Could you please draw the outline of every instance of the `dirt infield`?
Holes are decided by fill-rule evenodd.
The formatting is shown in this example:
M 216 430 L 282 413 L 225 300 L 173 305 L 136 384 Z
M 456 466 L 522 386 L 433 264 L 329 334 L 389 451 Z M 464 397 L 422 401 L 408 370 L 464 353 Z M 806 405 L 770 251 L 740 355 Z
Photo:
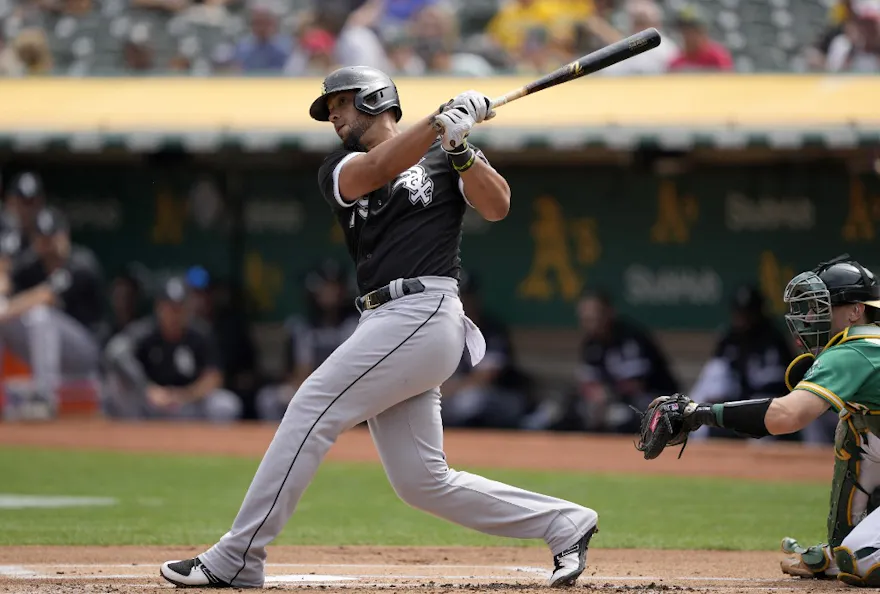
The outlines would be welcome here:
M 830 478 L 830 449 L 757 442 L 691 443 L 682 459 L 671 453 L 648 463 L 635 451 L 630 438 L 571 435 L 449 431 L 445 445 L 450 465 L 603 472 L 731 476 L 762 480 L 824 481 Z M 271 547 L 266 587 L 272 589 L 347 592 L 383 589 L 424 594 L 457 591 L 517 590 L 527 592 L 540 589 L 549 572 L 549 553 L 539 548 L 496 547 L 492 548 L 308 547 Z M 802 581 L 783 577 L 777 569 L 781 554 L 746 552 L 621 550 L 597 548 L 591 551 L 587 573 L 581 578 L 578 589 L 598 589 L 611 592 L 641 592 L 668 591 L 750 593 L 758 591 L 813 592 L 842 589 L 836 582 Z M 158 564 L 165 559 L 190 557 L 204 549 L 196 547 L 25 547 L 0 547 L 0 592 L 13 594 L 109 592 L 124 594 L 171 587 L 158 578 Z M 74 420 L 50 424 L 0 425 L 0 444 L 70 448 L 260 456 L 274 434 L 273 425 L 253 424 L 218 427 L 185 424 L 113 424 L 98 420 Z M 379 461 L 366 431 L 359 427 L 342 436 L 329 455 L 329 459 L 349 461 Z

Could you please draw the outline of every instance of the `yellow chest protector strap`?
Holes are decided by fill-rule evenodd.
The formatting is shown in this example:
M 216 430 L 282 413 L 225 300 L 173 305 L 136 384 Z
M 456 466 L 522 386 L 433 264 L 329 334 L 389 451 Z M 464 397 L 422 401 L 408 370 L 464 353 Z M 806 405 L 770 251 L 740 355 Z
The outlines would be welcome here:
M 789 365 L 785 373 L 785 383 L 789 392 L 793 391 L 795 386 L 801 381 L 815 360 L 815 356 L 811 353 L 804 353 L 794 359 Z

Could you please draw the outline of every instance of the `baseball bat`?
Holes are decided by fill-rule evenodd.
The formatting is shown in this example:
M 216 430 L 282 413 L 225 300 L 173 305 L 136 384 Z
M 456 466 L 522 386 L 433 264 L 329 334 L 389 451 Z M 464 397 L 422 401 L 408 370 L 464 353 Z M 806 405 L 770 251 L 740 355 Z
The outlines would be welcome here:
M 491 101 L 491 108 L 496 108 L 531 94 L 586 76 L 657 47 L 661 41 L 660 33 L 654 28 L 649 28 L 613 43 L 582 57 L 540 78 Z

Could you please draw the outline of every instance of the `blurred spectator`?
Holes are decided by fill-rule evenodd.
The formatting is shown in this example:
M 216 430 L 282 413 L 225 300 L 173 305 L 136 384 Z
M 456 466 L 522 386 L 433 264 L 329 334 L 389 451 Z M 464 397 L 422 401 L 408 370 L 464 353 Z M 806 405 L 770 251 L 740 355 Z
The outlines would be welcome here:
M 16 62 L 21 65 L 20 75 L 46 75 L 52 73 L 54 64 L 48 38 L 45 32 L 38 28 L 27 28 L 18 33 L 12 44 L 12 49 Z
M 257 396 L 257 411 L 260 418 L 266 420 L 278 420 L 282 418 L 291 399 L 302 382 L 343 342 L 353 333 L 358 323 L 358 315 L 348 291 L 344 271 L 336 261 L 328 261 L 307 275 L 305 284 L 307 313 L 304 318 L 294 317 L 285 324 L 287 335 L 285 345 L 286 376 L 281 384 L 265 386 Z
M 10 44 L 0 35 L 0 77 L 19 77 L 24 75 L 24 65 L 19 58 L 14 45 Z
M 214 47 L 209 57 L 210 58 L 211 72 L 216 75 L 227 74 L 233 74 L 236 72 L 235 55 L 236 49 L 231 43 L 220 43 Z
M 89 13 L 93 10 L 93 4 L 92 0 L 44 0 L 43 4 L 53 11 L 66 15 L 79 17 Z
M 384 0 L 367 0 L 354 10 L 348 10 L 345 3 L 324 1 L 321 5 L 318 24 L 336 38 L 333 56 L 336 65 L 341 67 L 357 65 L 370 66 L 386 72 L 390 71 L 390 63 L 380 38 L 376 31 L 384 9 Z
M 728 71 L 733 69 L 733 61 L 729 51 L 722 45 L 710 38 L 706 22 L 703 17 L 694 5 L 683 10 L 677 15 L 676 22 L 683 44 L 682 50 L 672 60 L 669 65 L 669 72 L 698 71 Z
M 697 401 L 714 403 L 784 395 L 787 391 L 784 381 L 785 371 L 794 354 L 786 337 L 766 315 L 764 298 L 758 289 L 750 286 L 742 286 L 735 291 L 731 304 L 730 326 L 717 343 L 712 359 L 705 364 L 697 381 L 688 395 Z M 730 437 L 736 436 L 731 431 L 713 429 L 708 435 Z
M 185 280 L 173 278 L 164 283 L 156 299 L 154 316 L 134 322 L 112 338 L 105 349 L 107 368 L 105 396 L 105 410 L 110 417 L 149 419 L 203 419 L 218 422 L 229 422 L 240 418 L 243 405 L 236 395 L 222 388 L 223 378 L 218 347 L 210 330 L 199 320 L 193 319 L 188 301 Z
M 512 345 L 506 324 L 484 312 L 477 283 L 471 275 L 462 274 L 460 293 L 466 315 L 481 329 L 486 341 L 486 353 L 484 359 L 475 367 L 471 366 L 468 348 L 464 349 L 462 359 L 456 372 L 441 386 L 443 424 L 450 427 L 518 428 L 526 415 L 534 410 L 530 381 L 516 365 Z
M 628 36 L 648 28 L 656 28 L 661 34 L 661 42 L 659 46 L 649 51 L 611 66 L 601 71 L 605 75 L 651 75 L 665 73 L 673 58 L 679 54 L 680 50 L 669 34 L 663 31 L 663 13 L 661 7 L 653 0 L 630 0 L 625 8 L 629 24 Z
M 432 4 L 424 7 L 416 13 L 409 27 L 409 34 L 414 41 L 414 50 L 424 64 L 428 74 L 438 74 L 454 76 L 484 77 L 492 75 L 494 71 L 491 65 L 479 55 L 468 53 L 461 53 L 457 51 L 460 39 L 457 21 L 454 13 L 439 5 Z
M 336 39 L 330 32 L 321 27 L 309 24 L 301 28 L 298 38 L 299 42 L 284 69 L 286 74 L 294 76 L 322 76 L 336 68 Z
M 246 38 L 239 42 L 236 54 L 236 63 L 243 72 L 265 72 L 282 71 L 292 51 L 292 41 L 289 35 L 279 33 L 280 18 L 275 5 L 267 2 L 257 2 L 250 7 L 249 13 L 251 32 Z
M 562 37 L 573 38 L 573 28 L 575 19 L 586 18 L 592 12 L 587 2 L 580 2 L 569 4 L 560 0 L 506 0 L 487 26 L 487 33 L 504 49 L 512 55 L 518 55 L 526 45 L 530 34 L 536 30 L 542 30 L 548 37 L 557 34 Z M 579 8 L 573 12 L 568 11 Z
M 154 51 L 150 40 L 148 27 L 144 23 L 139 23 L 133 27 L 131 32 L 125 42 L 123 49 L 123 57 L 126 71 L 133 73 L 145 73 L 153 70 L 154 66 Z
M 588 0 L 508 0 L 487 25 L 487 34 L 509 54 L 517 65 L 527 65 L 525 70 L 545 71 L 549 68 L 559 66 L 572 57 L 575 38 L 575 24 L 579 21 L 583 21 L 593 13 L 593 4 Z
M 380 24 L 383 31 L 387 31 L 390 29 L 399 29 L 405 27 L 409 22 L 413 20 L 418 13 L 426 7 L 436 4 L 438 0 L 384 0 Z
M 190 0 L 130 0 L 132 6 L 136 8 L 147 8 L 174 13 L 178 12 L 190 6 Z
M 414 76 L 419 76 L 424 74 L 426 70 L 426 65 L 424 61 L 416 52 L 416 40 L 410 35 L 403 31 L 397 31 L 386 37 L 385 43 L 388 57 L 392 68 L 391 75 Z
M 46 402 L 57 403 L 57 391 L 63 380 L 75 377 L 81 379 L 96 378 L 100 359 L 99 346 L 107 332 L 105 302 L 106 296 L 102 269 L 95 255 L 89 249 L 71 243 L 67 220 L 59 210 L 45 207 L 36 218 L 36 226 L 32 239 L 32 248 L 15 264 L 8 283 L 9 293 L 3 297 L 0 309 L 0 344 L 28 363 L 34 381 L 33 392 Z
M 583 5 L 589 6 L 589 13 L 582 19 L 578 21 L 575 27 L 575 53 L 579 56 L 597 50 L 621 39 L 625 36 L 611 24 L 614 14 L 618 7 L 618 0 L 565 0 L 571 7 L 573 13 L 583 12 Z
M 640 419 L 629 406 L 644 410 L 655 397 L 679 392 L 679 387 L 671 372 L 666 358 L 647 331 L 631 321 L 623 319 L 616 313 L 609 297 L 602 291 L 591 291 L 584 294 L 578 305 L 578 314 L 584 334 L 581 350 L 581 361 L 578 371 L 579 411 L 587 430 L 632 433 L 637 432 Z
M 37 214 L 46 206 L 46 197 L 41 177 L 36 172 L 24 171 L 14 177 L 8 189 L 0 216 L 5 227 L 17 229 L 21 232 L 22 248 L 28 247 L 31 235 L 36 231 Z
M 851 16 L 852 0 L 838 0 L 828 9 L 828 25 L 822 32 L 815 44 L 807 47 L 804 52 L 808 69 L 816 71 L 826 71 L 826 59 L 831 43 L 835 38 L 844 33 L 844 26 Z
M 2 229 L 2 252 L 13 259 L 20 257 L 29 247 L 31 238 L 36 230 L 36 223 L 37 215 L 45 206 L 46 200 L 41 177 L 35 172 L 25 171 L 15 176 L 12 180 L 7 191 L 0 216 L 0 229 Z
M 244 403 L 252 409 L 257 385 L 257 358 L 256 347 L 252 339 L 243 308 L 235 307 L 231 290 L 227 283 L 212 278 L 204 268 L 196 266 L 189 269 L 186 276 L 187 283 L 190 289 L 194 316 L 203 321 L 210 329 L 218 345 L 220 360 L 220 367 L 224 372 L 223 386 L 240 397 Z M 247 410 L 249 416 L 253 416 L 253 410 Z
M 880 0 L 853 0 L 849 17 L 843 25 L 843 30 L 832 39 L 827 49 L 826 71 L 833 72 L 880 73 Z

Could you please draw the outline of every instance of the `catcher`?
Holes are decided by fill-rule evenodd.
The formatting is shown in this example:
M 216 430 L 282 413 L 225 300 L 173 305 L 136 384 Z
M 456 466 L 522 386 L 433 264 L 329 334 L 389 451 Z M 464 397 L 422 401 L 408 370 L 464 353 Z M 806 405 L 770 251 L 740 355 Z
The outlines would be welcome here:
M 790 393 L 782 397 L 756 399 L 708 405 L 696 403 L 680 393 L 655 399 L 643 414 L 637 447 L 647 460 L 656 458 L 668 444 L 685 446 L 689 433 L 704 425 L 729 429 L 753 438 L 792 433 L 801 430 L 832 407 L 839 415 L 834 447 L 835 462 L 827 527 L 827 543 L 805 548 L 791 538 L 783 539 L 782 550 L 795 555 L 781 562 L 783 573 L 804 578 L 834 578 L 853 586 L 880 587 L 880 510 L 880 457 L 880 313 L 880 286 L 874 274 L 845 254 L 791 279 L 783 294 L 789 309 L 785 322 L 804 352 L 787 367 L 786 383 Z

